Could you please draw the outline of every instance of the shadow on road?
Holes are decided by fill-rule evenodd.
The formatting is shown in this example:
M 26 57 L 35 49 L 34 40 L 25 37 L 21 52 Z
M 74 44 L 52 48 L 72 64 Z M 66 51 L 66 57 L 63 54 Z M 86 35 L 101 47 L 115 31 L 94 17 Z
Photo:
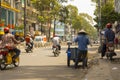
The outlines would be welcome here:
M 15 68 L 7 69 L 9 70 L 0 71 L 0 79 L 3 80 L 80 80 L 83 76 L 84 78 L 84 74 L 85 74 L 88 72 L 81 69 L 77 69 L 71 68 L 72 66 L 70 68 L 64 65 L 57 66 L 53 65 L 55 66 L 22 66 Z M 2 76 L 5 75 L 7 76 Z

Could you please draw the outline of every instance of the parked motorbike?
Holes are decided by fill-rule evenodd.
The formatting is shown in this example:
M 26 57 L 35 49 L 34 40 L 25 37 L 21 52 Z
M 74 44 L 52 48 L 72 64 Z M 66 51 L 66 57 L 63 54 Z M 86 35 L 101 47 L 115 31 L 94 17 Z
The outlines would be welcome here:
M 0 51 L 0 68 L 1 70 L 5 70 L 8 65 L 14 65 L 16 67 L 20 66 L 19 65 L 19 57 L 18 57 L 13 61 L 12 57 L 16 54 L 13 50 L 10 50 L 6 48 L 1 48 Z
M 114 44 L 113 42 L 109 42 L 107 45 L 106 55 L 107 59 L 113 60 L 113 56 L 116 56 Z
M 30 52 L 32 52 L 32 48 L 31 45 L 32 47 L 31 43 L 27 43 L 26 46 L 26 48 L 25 49 L 27 53 Z
M 60 53 L 59 48 L 58 46 L 53 46 L 53 52 L 55 57 L 59 56 Z

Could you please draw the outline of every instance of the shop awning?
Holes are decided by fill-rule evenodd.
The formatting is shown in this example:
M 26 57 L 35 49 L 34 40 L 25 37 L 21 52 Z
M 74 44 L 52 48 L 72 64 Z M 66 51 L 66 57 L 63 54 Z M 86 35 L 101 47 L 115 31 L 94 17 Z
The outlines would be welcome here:
M 4 4 L 1 4 L 2 7 L 13 10 L 14 11 L 19 12 L 21 11 L 15 8 L 13 8 Z

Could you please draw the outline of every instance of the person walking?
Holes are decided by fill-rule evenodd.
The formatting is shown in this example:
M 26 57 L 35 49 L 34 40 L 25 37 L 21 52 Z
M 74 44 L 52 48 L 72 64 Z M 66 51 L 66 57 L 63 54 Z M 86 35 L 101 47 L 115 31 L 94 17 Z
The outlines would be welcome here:
M 78 43 L 78 56 L 77 54 L 78 58 L 78 59 L 75 65 L 78 66 L 78 63 L 80 59 L 82 58 L 82 68 L 85 69 L 83 68 L 87 67 L 87 62 L 88 58 L 87 54 L 88 56 L 88 46 L 90 43 L 89 37 L 87 35 L 86 31 L 82 29 L 82 31 L 81 29 L 78 33 L 78 36 L 76 37 L 74 41 Z M 81 56 L 82 56 L 83 57 L 81 57 Z M 77 67 L 76 66 L 76 68 L 77 68 Z

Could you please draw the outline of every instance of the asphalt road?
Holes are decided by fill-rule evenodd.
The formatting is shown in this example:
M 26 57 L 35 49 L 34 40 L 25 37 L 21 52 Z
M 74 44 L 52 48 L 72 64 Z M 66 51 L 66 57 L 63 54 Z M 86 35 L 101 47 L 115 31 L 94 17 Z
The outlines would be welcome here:
M 15 68 L 11 67 L 11 66 L 6 69 L 8 70 L 0 71 L 0 80 L 81 80 L 87 72 L 87 69 L 86 71 L 80 68 L 78 69 L 74 69 L 73 64 L 74 64 L 71 60 L 71 67 L 67 67 L 66 54 L 67 47 L 65 46 L 63 46 L 61 52 L 61 53 L 58 57 L 54 57 L 52 51 L 53 50 L 49 47 L 45 48 L 35 48 L 33 52 L 34 53 L 26 53 L 24 49 L 22 49 L 22 52 L 20 56 L 20 66 Z M 94 46 L 91 48 L 89 48 L 89 54 L 91 55 L 96 53 L 96 48 L 98 48 Z

